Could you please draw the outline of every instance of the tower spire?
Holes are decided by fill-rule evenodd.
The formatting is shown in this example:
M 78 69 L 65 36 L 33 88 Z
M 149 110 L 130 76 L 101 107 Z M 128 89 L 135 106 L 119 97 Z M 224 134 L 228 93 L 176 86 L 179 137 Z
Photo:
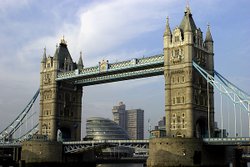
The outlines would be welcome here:
M 77 66 L 79 68 L 77 69 L 82 69 L 83 67 L 82 53 L 82 52 L 81 50 L 80 55 Z
M 213 41 L 210 29 L 210 25 L 208 23 L 207 28 L 206 36 L 205 41 L 206 42 L 213 42 Z
M 46 61 L 47 56 L 46 55 L 46 48 L 45 46 L 43 55 L 42 59 L 42 63 L 45 63 Z
M 171 36 L 171 31 L 169 23 L 169 17 L 167 17 L 166 22 L 166 28 L 164 34 L 164 36 Z
M 188 4 L 185 9 L 184 16 L 180 25 L 179 28 L 184 31 L 195 31 L 197 28 L 193 19 L 190 7 L 189 6 Z

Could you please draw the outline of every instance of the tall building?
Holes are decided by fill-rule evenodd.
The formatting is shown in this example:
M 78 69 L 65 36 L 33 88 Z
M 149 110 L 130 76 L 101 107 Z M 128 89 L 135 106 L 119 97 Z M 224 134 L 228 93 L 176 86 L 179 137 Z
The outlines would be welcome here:
M 119 106 L 113 106 L 112 113 L 113 113 L 114 121 L 124 129 L 128 134 L 131 140 L 132 139 L 143 139 L 144 137 L 144 110 L 140 109 L 136 109 L 126 110 L 126 108 L 125 104 L 122 103 L 124 102 L 121 102 L 117 105 Z
M 87 119 L 86 128 L 86 132 L 87 134 L 85 138 L 87 140 L 125 140 L 129 139 L 128 135 L 127 134 L 124 130 L 124 129 L 119 126 L 115 122 L 105 118 L 97 117 L 92 117 Z

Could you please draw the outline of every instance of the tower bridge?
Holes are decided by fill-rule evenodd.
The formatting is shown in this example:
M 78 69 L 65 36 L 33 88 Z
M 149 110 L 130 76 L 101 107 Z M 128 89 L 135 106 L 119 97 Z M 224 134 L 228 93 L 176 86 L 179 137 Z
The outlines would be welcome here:
M 40 109 L 38 131 L 33 132 L 34 128 L 26 135 L 32 135 L 38 133 L 37 140 L 28 140 L 23 142 L 22 151 L 22 159 L 29 163 L 44 161 L 53 162 L 62 162 L 61 152 L 68 153 L 74 153 L 102 145 L 131 147 L 141 149 L 149 149 L 149 156 L 147 163 L 149 167 L 162 166 L 173 166 L 177 165 L 181 166 L 216 165 L 222 166 L 229 163 L 232 159 L 233 147 L 240 145 L 249 146 L 250 142 L 249 138 L 232 137 L 224 138 L 222 133 L 221 138 L 215 138 L 214 97 L 214 92 L 216 88 L 222 95 L 226 95 L 230 99 L 234 106 L 234 111 L 236 115 L 235 105 L 238 105 L 250 115 L 249 95 L 227 80 L 214 69 L 214 57 L 213 40 L 209 25 L 204 40 L 201 29 L 197 27 L 193 18 L 190 8 L 187 7 L 180 25 L 171 31 L 169 21 L 167 18 L 165 31 L 163 37 L 163 54 L 139 58 L 113 63 L 106 60 L 99 62 L 97 66 L 89 67 L 84 67 L 81 53 L 78 63 L 74 62 L 67 47 L 66 41 L 62 39 L 53 56 L 47 56 L 46 49 L 44 51 L 41 62 L 40 81 Z M 82 88 L 86 86 L 147 77 L 157 76 L 158 75 L 164 75 L 165 83 L 165 95 L 166 137 L 140 141 L 118 141 L 114 140 L 104 141 L 81 141 L 82 94 L 83 96 Z M 16 142 L 16 146 L 14 143 L 6 143 L 5 139 L 11 139 L 13 134 L 21 126 L 24 116 L 30 111 L 25 109 L 0 135 L 1 147 L 9 146 L 20 147 L 20 140 L 11 140 Z M 30 108 L 36 98 L 33 97 L 27 108 Z M 58 142 L 59 135 L 64 142 Z M 37 156 L 43 153 L 43 157 Z M 28 139 L 25 135 L 23 139 Z M 218 78 L 217 82 L 214 77 Z

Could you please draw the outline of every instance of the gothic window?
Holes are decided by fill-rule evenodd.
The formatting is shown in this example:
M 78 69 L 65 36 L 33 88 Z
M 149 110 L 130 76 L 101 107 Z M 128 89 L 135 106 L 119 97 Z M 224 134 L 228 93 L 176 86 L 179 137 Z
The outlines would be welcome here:
M 173 98 L 173 102 L 171 103 L 175 104 L 175 98 Z
M 181 120 L 180 116 L 177 116 L 177 122 L 180 123 L 181 121 Z
M 174 56 L 175 54 L 175 57 L 179 55 L 179 49 L 176 49 L 175 52 Z
M 184 84 L 185 80 L 185 77 L 183 75 L 182 77 L 182 81 Z
M 182 115 L 183 119 L 185 117 L 185 113 L 183 113 Z
M 175 36 L 175 42 L 179 42 L 179 36 Z
M 174 119 L 176 116 L 176 114 L 174 112 L 172 116 Z
M 180 97 L 176 97 L 177 104 L 181 103 Z

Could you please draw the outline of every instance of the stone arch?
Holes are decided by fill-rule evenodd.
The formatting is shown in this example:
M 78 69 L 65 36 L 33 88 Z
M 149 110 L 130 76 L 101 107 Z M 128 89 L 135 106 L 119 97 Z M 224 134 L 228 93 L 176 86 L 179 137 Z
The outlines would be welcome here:
M 196 138 L 202 138 L 206 137 L 207 131 L 207 120 L 206 122 L 205 118 L 200 118 L 196 121 L 195 134 Z
M 61 127 L 61 128 L 57 130 L 61 132 L 61 140 L 63 141 L 67 141 L 71 139 L 71 130 L 69 128 L 65 127 Z

